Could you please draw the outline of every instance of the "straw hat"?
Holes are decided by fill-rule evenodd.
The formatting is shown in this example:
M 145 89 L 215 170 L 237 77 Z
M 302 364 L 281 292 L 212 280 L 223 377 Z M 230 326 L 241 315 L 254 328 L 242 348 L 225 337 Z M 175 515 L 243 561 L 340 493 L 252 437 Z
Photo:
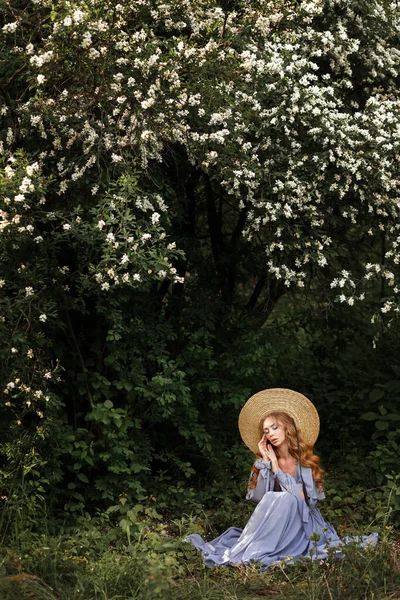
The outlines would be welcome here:
M 297 429 L 301 432 L 303 439 L 313 446 L 319 434 L 319 418 L 317 410 L 310 400 L 300 393 L 288 389 L 280 388 L 274 388 L 261 391 L 252 396 L 246 403 L 242 409 L 239 416 L 239 429 L 242 439 L 251 451 L 256 454 L 258 451 L 258 444 L 260 440 L 260 433 L 259 424 L 262 418 L 273 412 L 284 412 L 294 419 Z

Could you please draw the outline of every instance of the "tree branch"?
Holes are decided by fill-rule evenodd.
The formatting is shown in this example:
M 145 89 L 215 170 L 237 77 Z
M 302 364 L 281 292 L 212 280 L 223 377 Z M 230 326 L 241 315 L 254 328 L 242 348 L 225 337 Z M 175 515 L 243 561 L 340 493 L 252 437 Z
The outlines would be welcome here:
M 206 196 L 207 218 L 210 235 L 211 246 L 215 264 L 219 274 L 223 275 L 220 271 L 220 264 L 219 264 L 221 240 L 221 222 L 217 214 L 212 187 L 208 176 L 204 174 L 205 190 Z
M 250 311 L 254 309 L 255 306 L 266 283 L 267 276 L 265 266 L 259 278 L 251 296 L 246 306 L 246 310 Z
M 85 365 L 83 357 L 77 340 L 73 328 L 68 308 L 65 304 L 65 311 L 67 322 L 70 332 L 81 366 L 83 374 L 87 373 L 87 369 Z M 92 394 L 88 384 L 86 382 L 86 389 L 89 401 L 91 408 L 95 407 L 94 406 L 94 402 Z

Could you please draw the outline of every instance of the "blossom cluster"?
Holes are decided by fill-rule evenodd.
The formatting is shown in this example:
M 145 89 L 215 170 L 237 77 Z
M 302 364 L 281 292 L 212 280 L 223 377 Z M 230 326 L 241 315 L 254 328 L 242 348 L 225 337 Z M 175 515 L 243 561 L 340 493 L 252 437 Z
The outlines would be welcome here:
M 274 1 L 244 3 L 240 10 L 219 7 L 209 0 L 103 1 L 62 1 L 55 7 L 46 0 L 37 0 L 28 11 L 12 0 L 4 11 L 3 42 L 15 70 L 8 85 L 16 92 L 0 110 L 3 201 L 0 206 L 0 232 L 2 248 L 10 260 L 7 273 L 1 275 L 1 286 L 8 296 L 25 303 L 27 319 L 43 331 L 56 318 L 58 303 L 71 302 L 82 288 L 105 294 L 126 285 L 137 289 L 152 282 L 184 283 L 184 273 L 178 273 L 174 260 L 180 253 L 167 234 L 175 195 L 161 185 L 155 174 L 167 154 L 177 160 L 177 171 L 192 168 L 219 184 L 223 201 L 244 218 L 243 237 L 257 250 L 270 277 L 288 286 L 302 287 L 315 271 L 331 272 L 331 288 L 340 302 L 350 305 L 365 298 L 374 279 L 382 279 L 391 297 L 382 304 L 382 313 L 398 313 L 400 245 L 400 100 L 397 79 L 400 68 L 400 52 L 394 41 L 400 30 L 400 18 L 395 3 L 371 2 L 361 10 L 356 1 L 312 0 L 298 4 Z M 339 249 L 364 235 L 372 241 L 356 274 L 349 271 Z M 64 247 L 73 248 L 80 269 L 62 258 Z M 8 352 L 15 357 L 31 350 L 11 341 Z M 42 301 L 51 286 L 56 290 L 52 307 Z M 385 254 L 377 258 L 376 241 L 384 237 Z
M 184 278 L 178 274 L 172 260 L 179 255 L 174 242 L 168 242 L 163 222 L 167 219 L 167 205 L 160 194 L 146 194 L 134 189 L 130 177 L 126 176 L 120 181 L 120 194 L 106 195 L 95 210 L 93 227 L 97 230 L 101 241 L 102 253 L 97 265 L 92 265 L 91 269 L 93 280 L 100 286 L 100 290 L 107 292 L 114 286 L 125 285 L 136 287 L 145 285 L 147 281 L 168 279 L 172 284 L 184 284 Z
M 396 247 L 399 185 L 399 101 L 395 80 L 400 64 L 400 51 L 374 31 L 375 22 L 399 32 L 399 17 L 394 7 L 372 2 L 371 9 L 359 14 L 350 2 L 337 14 L 339 2 L 313 0 L 296 9 L 283 3 L 266 2 L 256 8 L 249 4 L 240 13 L 225 11 L 209 2 L 153 2 L 151 8 L 141 1 L 113 4 L 94 0 L 88 5 L 78 2 L 64 4 L 53 21 L 50 35 L 36 43 L 30 42 L 22 49 L 34 79 L 42 85 L 20 108 L 21 117 L 43 142 L 42 162 L 57 160 L 59 193 L 64 195 L 73 183 L 90 176 L 103 153 L 116 167 L 123 168 L 135 152 L 146 169 L 152 160 L 160 161 L 168 145 L 183 144 L 192 163 L 219 180 L 228 195 L 237 199 L 238 208 L 246 212 L 245 236 L 252 242 L 258 237 L 264 246 L 269 273 L 289 284 L 303 285 L 308 266 L 323 268 L 330 262 L 333 222 L 339 216 L 349 229 L 364 220 L 388 235 L 388 261 L 399 260 Z M 66 56 L 76 65 L 66 88 L 63 84 Z M 362 95 L 355 93 L 360 84 L 356 65 L 365 64 Z M 3 29 L 7 35 L 15 35 L 23 15 Z M 166 37 L 158 34 L 160 27 L 171 33 Z

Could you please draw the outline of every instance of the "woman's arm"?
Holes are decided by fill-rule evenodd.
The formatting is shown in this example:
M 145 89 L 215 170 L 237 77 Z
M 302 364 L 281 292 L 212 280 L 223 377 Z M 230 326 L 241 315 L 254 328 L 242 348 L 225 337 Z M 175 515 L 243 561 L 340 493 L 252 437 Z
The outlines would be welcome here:
M 317 487 L 312 475 L 312 470 L 310 467 L 306 467 L 302 466 L 302 472 L 303 478 L 309 498 L 309 507 L 312 508 L 315 506 L 318 500 L 324 500 L 325 496 L 323 489 Z
M 254 467 L 251 473 L 247 490 L 246 499 L 255 502 L 259 502 L 267 491 L 269 491 L 272 483 L 273 488 L 273 475 L 271 471 L 271 465 L 270 461 L 263 461 L 263 459 L 257 459 L 254 464 L 255 469 L 259 471 L 255 478 L 254 476 L 255 471 Z M 254 480 L 256 478 L 256 484 L 254 487 Z
M 274 477 L 271 471 L 271 461 L 268 455 L 266 434 L 263 435 L 258 445 L 259 455 L 261 457 L 256 460 L 253 466 L 248 485 L 246 499 L 250 499 L 255 502 L 259 502 L 266 492 L 273 488 L 274 482 Z

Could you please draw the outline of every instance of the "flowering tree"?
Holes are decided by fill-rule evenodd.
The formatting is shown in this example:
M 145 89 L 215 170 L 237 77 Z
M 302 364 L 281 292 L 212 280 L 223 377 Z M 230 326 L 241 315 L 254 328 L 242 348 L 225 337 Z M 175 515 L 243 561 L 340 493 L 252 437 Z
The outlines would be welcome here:
M 400 112 L 398 77 L 400 62 L 398 5 L 383 0 L 284 2 L 186 0 L 111 2 L 105 0 L 19 3 L 11 0 L 3 3 L 2 137 L 1 276 L 3 381 L 7 413 L 15 431 L 8 438 L 12 446 L 21 429 L 33 429 L 36 441 L 28 440 L 27 449 L 52 439 L 62 413 L 68 414 L 72 433 L 65 435 L 56 458 L 73 453 L 71 493 L 80 502 L 79 485 L 87 481 L 86 469 L 97 468 L 99 455 L 109 475 L 96 478 L 98 491 L 106 498 L 123 489 L 109 491 L 122 472 L 128 475 L 147 469 L 154 451 L 154 435 L 138 431 L 170 418 L 182 438 L 192 438 L 203 450 L 210 447 L 210 435 L 200 416 L 205 407 L 191 394 L 185 361 L 188 333 L 183 333 L 181 348 L 172 348 L 172 341 L 183 332 L 174 321 L 191 311 L 200 297 L 217 306 L 217 322 L 226 314 L 257 316 L 258 325 L 266 319 L 279 297 L 289 288 L 302 288 L 318 274 L 332 289 L 332 297 L 350 305 L 367 297 L 376 276 L 384 285 L 380 311 L 398 313 Z M 142 485 L 136 479 L 130 489 L 139 494 Z M 151 322 L 152 339 L 142 333 Z

